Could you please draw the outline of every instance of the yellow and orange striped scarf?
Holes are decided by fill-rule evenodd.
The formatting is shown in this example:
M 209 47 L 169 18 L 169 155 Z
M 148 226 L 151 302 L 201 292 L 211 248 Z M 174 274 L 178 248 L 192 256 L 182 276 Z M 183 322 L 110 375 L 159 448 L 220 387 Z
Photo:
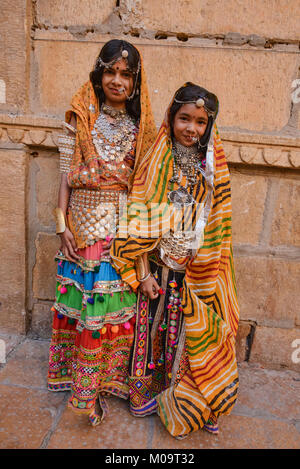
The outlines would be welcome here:
M 203 425 L 211 412 L 217 417 L 222 414 L 230 414 L 237 397 L 238 381 L 235 341 L 239 318 L 239 310 L 235 282 L 231 235 L 231 198 L 229 172 L 223 148 L 216 125 L 212 132 L 213 147 L 211 153 L 212 160 L 213 182 L 208 216 L 205 222 L 202 244 L 187 264 L 183 285 L 182 302 L 186 328 L 186 347 L 192 376 L 185 376 L 175 387 L 167 389 L 158 398 L 160 416 L 165 425 L 173 436 L 186 434 L 199 428 L 198 424 L 193 422 L 183 411 L 178 413 L 178 404 L 188 395 L 196 401 L 191 406 L 197 407 Z M 141 235 L 132 235 L 125 238 L 121 230 L 112 247 L 111 253 L 114 266 L 120 273 L 123 279 L 136 289 L 138 285 L 135 269 L 135 259 L 145 252 L 151 252 L 158 244 L 164 233 L 162 226 L 158 221 L 162 215 L 161 204 L 165 203 L 165 211 L 170 208 L 168 201 L 168 183 L 173 175 L 173 159 L 171 146 L 168 111 L 155 142 L 148 152 L 135 177 L 129 203 L 143 204 L 141 220 L 145 222 L 147 213 L 158 220 L 147 220 L 156 230 L 156 238 L 143 237 L 143 226 L 140 226 Z M 209 197 L 209 189 L 206 184 L 206 192 L 201 194 L 201 198 Z M 195 191 L 192 196 L 198 201 Z

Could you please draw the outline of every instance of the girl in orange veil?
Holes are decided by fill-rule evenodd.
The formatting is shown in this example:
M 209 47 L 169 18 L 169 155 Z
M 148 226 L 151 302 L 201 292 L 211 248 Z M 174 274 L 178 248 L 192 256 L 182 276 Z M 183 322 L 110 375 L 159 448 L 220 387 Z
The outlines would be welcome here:
M 56 210 L 57 232 L 61 238 L 61 247 L 56 257 L 58 264 L 56 298 L 52 309 L 54 313 L 52 338 L 50 346 L 48 389 L 52 391 L 72 390 L 69 407 L 77 412 L 87 414 L 92 425 L 98 425 L 108 411 L 105 396 L 113 395 L 127 399 L 129 391 L 127 371 L 134 330 L 136 306 L 136 295 L 127 283 L 123 281 L 110 262 L 109 247 L 118 222 L 120 201 L 126 196 L 132 180 L 146 151 L 153 142 L 156 131 L 149 99 L 145 74 L 141 55 L 135 47 L 126 41 L 112 40 L 103 46 L 88 80 L 72 98 L 70 110 L 66 111 L 66 134 L 61 136 L 59 145 L 62 176 L 58 206 Z

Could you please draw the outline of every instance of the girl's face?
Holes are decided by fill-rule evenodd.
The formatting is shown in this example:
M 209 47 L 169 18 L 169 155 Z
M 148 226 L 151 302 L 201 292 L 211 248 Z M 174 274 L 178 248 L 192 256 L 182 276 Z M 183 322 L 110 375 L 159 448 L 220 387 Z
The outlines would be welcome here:
M 198 107 L 192 103 L 182 105 L 175 115 L 173 126 L 174 135 L 177 141 L 181 144 L 187 147 L 194 145 L 198 139 L 200 139 L 204 134 L 207 127 L 208 121 L 208 117 L 207 113 L 203 107 Z
M 102 77 L 102 88 L 104 92 L 105 96 L 105 104 L 112 106 L 116 108 L 125 108 L 126 98 L 131 95 L 133 88 L 133 74 L 128 69 L 125 60 L 121 59 L 108 69 L 104 69 Z

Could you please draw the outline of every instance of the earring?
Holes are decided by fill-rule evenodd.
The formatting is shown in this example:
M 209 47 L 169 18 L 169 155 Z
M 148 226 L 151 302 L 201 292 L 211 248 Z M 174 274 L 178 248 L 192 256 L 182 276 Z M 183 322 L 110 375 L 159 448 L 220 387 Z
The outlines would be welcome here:
M 202 145 L 200 139 L 199 139 L 197 143 L 199 150 L 201 148 L 205 148 L 207 145 L 206 144 Z

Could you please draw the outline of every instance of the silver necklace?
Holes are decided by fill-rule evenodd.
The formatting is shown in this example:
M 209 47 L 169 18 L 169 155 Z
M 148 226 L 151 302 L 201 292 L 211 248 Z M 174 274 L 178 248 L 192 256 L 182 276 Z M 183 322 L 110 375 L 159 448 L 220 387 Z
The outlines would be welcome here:
M 110 165 L 110 169 L 114 169 L 117 164 L 123 161 L 132 148 L 135 139 L 136 127 L 134 120 L 124 111 L 117 110 L 102 104 L 100 113 L 94 125 L 94 127 L 91 133 L 95 147 L 99 156 Z M 112 123 L 107 119 L 107 115 L 109 115 L 115 119 Z M 112 112 L 116 115 L 112 116 Z
M 178 168 L 180 168 L 182 172 L 187 178 L 189 186 L 194 186 L 197 180 L 196 166 L 200 159 L 199 152 L 196 144 L 190 147 L 186 147 L 175 140 L 174 139 L 172 148 L 173 160 L 173 166 L 174 174 L 172 182 L 178 182 L 179 180 Z
M 192 205 L 195 201 L 191 194 L 192 194 L 200 172 L 204 173 L 202 166 L 205 160 L 201 159 L 197 145 L 192 145 L 191 147 L 187 147 L 174 140 L 172 145 L 173 165 L 173 175 L 169 182 L 178 184 L 179 188 L 173 191 L 169 192 L 168 197 L 171 202 L 177 206 L 181 206 Z M 183 175 L 187 177 L 187 188 L 180 186 L 179 167 L 181 170 Z

